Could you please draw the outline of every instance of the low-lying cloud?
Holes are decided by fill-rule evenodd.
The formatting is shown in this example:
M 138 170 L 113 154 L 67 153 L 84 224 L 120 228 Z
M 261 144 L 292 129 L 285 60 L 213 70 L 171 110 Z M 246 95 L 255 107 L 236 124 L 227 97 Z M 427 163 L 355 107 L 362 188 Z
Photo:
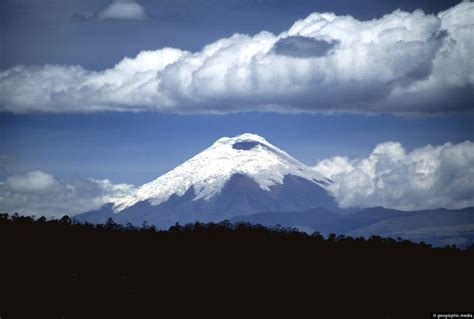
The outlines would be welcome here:
M 169 113 L 219 113 L 251 111 L 298 112 L 344 112 L 420 114 L 472 112 L 474 93 L 474 2 L 463 2 L 437 15 L 427 15 L 419 9 L 411 13 L 398 10 L 381 18 L 368 21 L 360 21 L 350 16 L 340 16 L 330 13 L 313 13 L 306 18 L 295 22 L 288 30 L 278 35 L 263 31 L 253 36 L 238 34 L 211 43 L 198 52 L 191 52 L 170 48 L 142 52 L 133 58 L 125 58 L 112 68 L 101 71 L 87 70 L 80 66 L 57 65 L 27 66 L 20 65 L 0 72 L 0 111 L 20 113 L 37 112 L 155 111 Z M 122 8 L 135 6 L 133 1 L 116 1 L 99 15 L 105 18 L 122 17 Z
M 8 177 L 5 181 L 0 182 L 0 212 L 12 214 L 16 212 L 23 215 L 30 215 L 54 217 L 58 218 L 64 215 L 72 216 L 76 214 L 99 208 L 103 205 L 111 201 L 115 198 L 131 190 L 134 186 L 127 184 L 114 184 L 107 180 L 102 180 L 88 179 L 76 177 L 67 179 L 59 179 L 52 175 L 46 172 L 37 170 L 18 175 Z
M 474 206 L 474 142 L 466 141 L 458 144 L 447 143 L 440 146 L 426 146 L 407 152 L 399 142 L 388 142 L 377 145 L 367 158 L 355 159 L 351 160 L 346 157 L 338 156 L 320 161 L 314 166 L 315 170 L 335 181 L 329 188 L 341 207 L 370 207 L 379 206 L 407 210 L 429 209 L 442 207 L 453 209 Z

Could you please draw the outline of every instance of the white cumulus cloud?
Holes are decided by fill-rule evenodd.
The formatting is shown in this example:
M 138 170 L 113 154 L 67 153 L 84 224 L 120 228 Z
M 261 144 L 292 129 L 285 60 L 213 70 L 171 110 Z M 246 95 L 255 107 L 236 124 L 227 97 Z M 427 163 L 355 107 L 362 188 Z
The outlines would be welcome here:
M 367 158 L 354 159 L 338 156 L 317 162 L 313 169 L 335 181 L 328 189 L 334 196 L 341 207 L 365 207 L 382 206 L 390 208 L 409 210 L 440 208 L 459 208 L 474 206 L 474 142 L 466 141 L 458 144 L 447 143 L 439 146 L 426 146 L 407 152 L 399 142 L 388 142 L 377 145 Z
M 288 30 L 277 35 L 264 31 L 253 36 L 238 34 L 210 43 L 200 51 L 194 53 L 171 48 L 140 52 L 135 58 L 125 58 L 112 68 L 101 71 L 86 70 L 80 66 L 59 65 L 25 66 L 20 65 L 0 72 L 0 110 L 19 113 L 34 112 L 152 111 L 182 113 L 220 113 L 245 111 L 307 112 L 422 113 L 472 112 L 474 94 L 474 2 L 463 2 L 437 15 L 427 15 L 423 11 L 405 12 L 399 10 L 374 20 L 361 21 L 349 16 L 338 16 L 332 13 L 313 13 L 304 19 L 296 21 Z M 127 10 L 139 16 L 141 12 L 133 1 L 115 1 L 100 14 L 109 17 L 117 17 Z
M 133 189 L 133 186 L 128 184 L 114 184 L 107 180 L 100 180 L 79 178 L 59 179 L 49 173 L 42 171 L 31 171 L 23 174 L 8 177 L 4 182 L 0 182 L 0 211 L 10 213 L 18 212 L 18 214 L 54 217 L 60 217 L 64 215 L 72 216 L 76 214 L 91 210 L 96 209 Z

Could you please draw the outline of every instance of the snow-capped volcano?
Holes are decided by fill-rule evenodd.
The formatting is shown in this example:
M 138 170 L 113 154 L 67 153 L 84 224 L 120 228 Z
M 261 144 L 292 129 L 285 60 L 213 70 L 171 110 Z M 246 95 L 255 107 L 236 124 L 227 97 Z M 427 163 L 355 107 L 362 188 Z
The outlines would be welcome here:
M 235 137 L 222 137 L 208 148 L 160 177 L 135 189 L 127 195 L 114 199 L 110 204 L 95 212 L 88 212 L 77 219 L 95 222 L 103 222 L 104 218 L 113 217 L 117 222 L 139 224 L 145 220 L 156 225 L 170 225 L 176 222 L 207 221 L 217 221 L 239 215 L 243 215 L 263 211 L 273 211 L 296 210 L 335 205 L 334 201 L 324 188 L 332 182 L 282 150 L 274 146 L 258 135 L 246 133 Z
M 207 200 L 218 194 L 234 174 L 242 174 L 256 182 L 261 189 L 269 191 L 271 185 L 282 184 L 285 176 L 290 175 L 301 177 L 322 186 L 328 185 L 329 181 L 321 175 L 295 159 L 285 152 L 269 143 L 262 137 L 255 134 L 246 133 L 235 137 L 223 137 L 216 141 L 213 145 L 167 173 L 137 189 L 132 193 L 116 200 L 113 207 L 116 213 L 141 201 L 148 201 L 153 205 L 157 205 L 168 200 L 170 196 L 174 194 L 181 196 L 192 187 L 195 195 L 194 200 L 203 199 Z

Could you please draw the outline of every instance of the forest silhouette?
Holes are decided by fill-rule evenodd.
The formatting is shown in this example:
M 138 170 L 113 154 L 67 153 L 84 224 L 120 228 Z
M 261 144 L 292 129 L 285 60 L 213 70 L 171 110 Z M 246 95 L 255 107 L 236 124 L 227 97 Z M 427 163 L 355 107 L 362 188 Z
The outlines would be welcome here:
M 246 223 L 232 224 L 226 221 L 220 223 L 176 225 L 166 230 L 159 230 L 145 224 L 141 227 L 122 226 L 109 219 L 107 223 L 99 225 L 77 223 L 67 216 L 57 220 L 0 214 L 0 236 L 2 245 L 0 263 L 0 318 L 119 318 L 220 317 L 272 317 L 276 315 L 291 318 L 306 316 L 313 318 L 429 318 L 434 311 L 473 311 L 472 295 L 474 260 L 474 245 L 462 250 L 452 246 L 434 248 L 426 244 L 374 236 L 367 239 L 330 235 L 325 237 L 317 232 L 310 235 L 291 228 L 276 227 L 270 228 Z

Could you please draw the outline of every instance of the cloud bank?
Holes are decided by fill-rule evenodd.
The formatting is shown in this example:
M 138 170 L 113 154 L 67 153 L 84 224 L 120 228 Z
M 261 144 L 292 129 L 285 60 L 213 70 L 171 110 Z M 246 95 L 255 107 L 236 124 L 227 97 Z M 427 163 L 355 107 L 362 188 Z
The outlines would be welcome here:
M 380 206 L 405 210 L 429 209 L 442 207 L 453 209 L 474 206 L 474 143 L 469 141 L 457 144 L 446 143 L 440 146 L 426 146 L 407 152 L 399 142 L 388 142 L 377 145 L 367 158 L 350 160 L 346 157 L 338 156 L 320 161 L 314 166 L 315 170 L 335 181 L 329 188 L 341 207 L 369 207 Z
M 48 173 L 41 171 L 31 171 L 24 174 L 7 177 L 6 181 L 0 182 L 0 212 L 14 213 L 17 212 L 23 215 L 30 215 L 54 217 L 60 217 L 64 215 L 70 216 L 87 211 L 99 208 L 113 199 L 131 190 L 134 186 L 126 184 L 113 184 L 108 180 L 104 180 L 86 179 L 77 177 L 64 180 L 59 179 Z
M 302 20 L 298 20 L 286 31 L 278 35 L 263 31 L 253 36 L 238 34 L 210 43 L 197 53 L 171 48 L 142 52 L 133 58 L 125 58 L 112 68 L 101 71 L 93 71 L 70 65 L 17 66 L 0 72 L 0 111 L 21 113 L 36 112 L 154 111 L 169 113 L 221 113 L 245 111 L 312 112 L 415 113 L 419 114 L 472 112 L 474 93 L 474 2 L 463 2 L 437 15 L 426 15 L 420 9 L 411 13 L 399 10 L 375 20 L 360 21 L 350 16 L 340 16 L 330 13 L 314 13 Z M 104 18 L 140 18 L 143 12 L 134 1 L 115 1 L 99 13 Z

